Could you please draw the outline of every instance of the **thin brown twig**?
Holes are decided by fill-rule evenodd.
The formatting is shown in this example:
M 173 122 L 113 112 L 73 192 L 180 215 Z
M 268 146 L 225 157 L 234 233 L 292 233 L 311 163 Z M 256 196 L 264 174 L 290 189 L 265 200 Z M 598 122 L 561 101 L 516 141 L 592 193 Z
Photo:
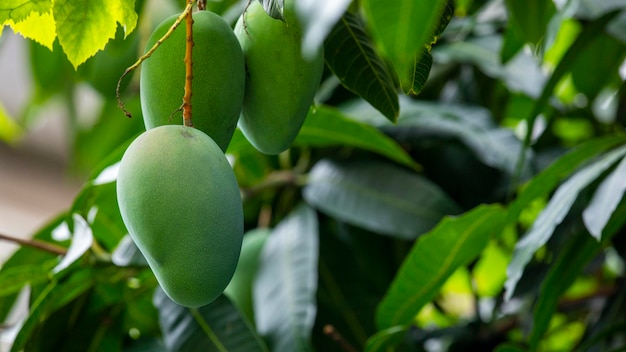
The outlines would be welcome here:
M 173 32 L 187 16 L 191 11 L 193 6 L 193 2 L 194 1 L 190 0 L 188 4 L 184 10 L 168 30 L 152 47 L 131 66 L 127 68 L 124 72 L 120 77 L 117 84 L 116 91 L 116 97 L 119 108 L 124 112 L 125 116 L 131 118 L 132 114 L 126 109 L 124 104 L 120 96 L 120 91 L 121 83 L 125 76 L 139 67 L 145 60 L 149 58 L 164 41 L 170 37 Z
M 349 352 L 357 352 L 357 349 L 352 346 L 332 325 L 328 324 L 323 327 L 324 334 L 328 336 L 340 346 L 344 351 Z
M 55 254 L 60 255 L 64 255 L 67 253 L 67 249 L 53 244 L 41 241 L 34 239 L 24 239 L 11 236 L 3 234 L 0 234 L 0 240 L 3 240 L 16 243 L 17 244 L 41 250 Z
M 194 44 L 193 39 L 193 19 L 192 12 L 188 11 L 186 18 L 186 48 L 184 62 L 185 62 L 186 74 L 185 87 L 184 92 L 182 110 L 183 108 L 183 124 L 189 127 L 193 127 L 192 116 L 192 105 L 191 101 L 192 95 L 193 67 L 192 53 Z M 193 5 L 194 0 L 188 0 L 188 7 Z

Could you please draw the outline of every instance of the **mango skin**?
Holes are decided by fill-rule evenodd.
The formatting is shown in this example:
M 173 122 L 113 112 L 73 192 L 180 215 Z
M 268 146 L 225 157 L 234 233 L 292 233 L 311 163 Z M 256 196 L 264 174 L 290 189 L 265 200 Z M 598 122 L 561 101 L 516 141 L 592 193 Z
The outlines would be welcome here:
M 192 57 L 193 63 L 192 100 L 192 118 L 194 126 L 207 134 L 225 151 L 234 133 L 242 106 L 245 89 L 245 70 L 243 54 L 239 44 L 231 28 L 220 16 L 208 11 L 200 11 L 193 14 L 193 34 L 194 44 Z M 176 110 L 182 106 L 186 73 L 184 60 L 186 41 L 186 30 L 183 22 L 141 66 L 140 87 L 140 96 L 143 115 L 146 129 L 168 124 L 182 124 L 182 114 Z M 177 16 L 172 16 L 161 23 L 153 32 L 146 44 L 146 51 L 150 49 L 167 31 L 174 22 Z
M 165 293 L 178 304 L 189 307 L 199 307 L 211 302 L 221 294 L 231 279 L 236 268 L 241 248 L 243 232 L 243 210 L 238 186 L 233 172 L 223 153 L 210 137 L 195 128 L 173 125 L 165 125 L 144 132 L 128 147 L 120 164 L 116 189 L 119 208 L 130 235 L 144 256 Z
M 239 19 L 234 30 L 243 50 L 246 66 L 246 85 L 242 113 L 238 125 L 246 137 L 256 149 L 267 154 L 277 154 L 289 148 L 299 131 L 306 117 L 320 82 L 324 66 L 323 48 L 310 62 L 303 57 L 301 50 L 302 33 L 293 8 L 293 1 L 285 1 L 284 15 L 286 22 L 273 19 L 265 13 L 259 2 L 254 1 Z

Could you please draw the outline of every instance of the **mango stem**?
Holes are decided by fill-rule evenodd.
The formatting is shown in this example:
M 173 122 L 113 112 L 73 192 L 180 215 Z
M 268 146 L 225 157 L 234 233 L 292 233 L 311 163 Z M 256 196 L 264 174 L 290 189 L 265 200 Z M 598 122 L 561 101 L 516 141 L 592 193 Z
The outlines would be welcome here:
M 192 49 L 194 45 L 193 38 L 193 21 L 192 12 L 188 10 L 186 17 L 186 48 L 184 61 L 186 70 L 186 78 L 182 109 L 183 107 L 183 124 L 189 127 L 193 127 L 192 116 L 192 105 L 191 101 L 192 95 L 192 89 L 193 73 L 192 69 L 193 65 L 192 56 Z M 189 0 L 187 6 L 189 7 L 193 5 L 194 0 Z

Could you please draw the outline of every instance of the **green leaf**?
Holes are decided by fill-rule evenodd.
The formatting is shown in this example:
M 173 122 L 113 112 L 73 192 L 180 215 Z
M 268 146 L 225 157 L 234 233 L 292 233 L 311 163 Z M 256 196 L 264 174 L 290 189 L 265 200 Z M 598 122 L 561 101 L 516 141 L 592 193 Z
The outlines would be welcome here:
M 325 61 L 330 69 L 340 80 L 345 87 L 367 101 L 392 122 L 396 122 L 399 112 L 398 96 L 393 76 L 389 71 L 383 59 L 379 56 L 366 32 L 362 22 L 358 16 L 348 12 L 339 21 L 326 39 L 324 46 Z
M 17 335 L 10 352 L 15 352 L 23 350 L 28 341 L 39 324 L 45 320 L 56 311 L 85 293 L 95 285 L 92 268 L 85 268 L 72 273 L 67 278 L 59 279 L 55 279 L 49 284 L 45 288 L 37 297 L 34 303 L 31 305 L 29 314 Z
M 225 295 L 221 295 L 213 302 L 205 306 L 193 309 L 180 306 L 169 299 L 162 290 L 158 289 L 154 296 L 154 303 L 159 312 L 159 319 L 166 347 L 170 351 L 267 351 L 266 347 L 243 316 Z
M 526 208 L 533 200 L 547 195 L 556 187 L 561 180 L 567 177 L 583 163 L 620 144 L 626 143 L 626 138 L 622 135 L 611 135 L 609 136 L 590 140 L 578 146 L 559 158 L 548 167 L 532 179 L 509 207 L 508 223 L 516 222 L 524 208 Z
M 512 0 L 507 0 L 506 3 L 509 16 L 509 26 L 514 27 L 515 32 L 521 34 L 525 41 L 536 45 L 543 39 L 547 26 L 555 11 L 555 7 L 554 2 L 542 0 L 528 0 L 524 1 Z
M 385 352 L 391 350 L 401 342 L 402 342 L 408 330 L 408 326 L 394 326 L 381 331 L 372 336 L 367 340 L 365 348 L 365 352 Z
M 608 83 L 613 83 L 617 85 L 621 83 L 618 72 L 619 68 L 623 61 L 626 55 L 626 45 L 613 37 L 605 33 L 599 33 L 589 44 L 586 50 L 581 53 L 575 61 L 572 68 L 572 82 L 576 86 L 577 90 L 585 94 L 592 101 Z M 602 53 L 603 58 L 601 64 L 598 64 L 598 53 Z
M 498 205 L 482 205 L 458 217 L 446 217 L 430 232 L 420 237 L 414 245 L 402 264 L 386 295 L 378 307 L 376 321 L 380 330 L 400 325 L 409 325 L 424 305 L 432 300 L 450 275 L 458 268 L 467 264 L 479 255 L 491 239 L 502 231 L 505 225 L 506 212 Z
M 310 204 L 338 219 L 379 233 L 403 239 L 412 240 L 421 234 L 429 230 L 439 222 L 443 216 L 460 212 L 458 206 L 436 185 L 422 176 L 391 164 L 374 160 L 340 162 L 324 158 L 314 166 L 309 175 L 309 181 L 303 191 L 303 197 Z
M 28 284 L 38 284 L 46 282 L 49 279 L 50 267 L 46 265 L 38 264 L 32 265 L 24 265 L 12 267 L 0 271 L 0 297 L 2 297 L 19 292 L 22 288 Z
M 433 62 L 433 58 L 429 51 L 425 50 L 423 52 L 415 56 L 406 79 L 401 84 L 404 93 L 408 95 L 418 95 L 423 88 L 428 78 Z
M 419 170 L 420 166 L 393 140 L 380 131 L 373 127 L 345 117 L 340 111 L 334 108 L 325 106 L 319 106 L 311 109 L 293 145 L 319 147 L 336 145 L 339 146 L 348 146 L 355 147 L 377 153 L 415 170 Z
M 259 265 L 253 289 L 255 319 L 258 332 L 269 341 L 271 349 L 277 351 L 311 351 L 310 338 L 316 315 L 316 297 L 318 273 L 318 248 L 319 244 L 317 214 L 305 205 L 300 205 L 286 218 L 279 223 L 266 241 L 259 260 Z
M 575 280 L 588 262 L 595 257 L 602 246 L 602 243 L 597 241 L 586 233 L 586 231 L 579 231 L 568 243 L 566 249 L 551 264 L 546 278 L 543 280 L 534 311 L 532 332 L 529 340 L 530 350 L 536 350 L 540 342 L 541 338 L 548 329 L 552 316 L 556 310 L 558 299 Z
M 15 143 L 20 139 L 24 132 L 20 126 L 10 117 L 2 105 L 0 103 L 0 141 L 11 144 Z
M 583 219 L 586 226 L 589 231 L 598 241 L 601 239 L 603 231 L 620 202 L 623 197 L 626 190 L 626 158 L 623 158 L 616 168 L 603 180 L 594 193 L 593 197 L 586 208 L 583 212 Z
M 366 16 L 366 20 L 377 43 L 382 48 L 383 52 L 392 62 L 399 73 L 408 72 L 416 54 L 430 41 L 437 28 L 447 3 L 447 0 L 366 0 L 361 3 Z
M 10 20 L 16 23 L 23 21 L 32 13 L 46 14 L 52 10 L 52 0 L 3 0 L 0 10 L 0 24 L 3 26 Z
M 96 2 L 88 0 L 55 0 L 53 8 L 54 19 L 57 25 L 57 30 L 59 41 L 70 62 L 76 68 L 97 52 L 103 49 L 109 40 L 115 37 L 116 30 L 118 21 L 124 27 L 127 35 L 134 30 L 137 20 L 137 15 L 134 10 L 134 0 L 127 1 L 123 0 L 114 0 L 103 2 Z
M 278 20 L 285 21 L 284 14 L 284 0 L 258 0 L 267 14 L 271 17 Z
M 591 184 L 605 171 L 626 154 L 626 145 L 608 153 L 595 162 L 579 171 L 559 187 L 544 210 L 539 215 L 526 235 L 517 242 L 511 261 L 507 269 L 507 280 L 505 284 L 506 294 L 506 299 L 510 299 L 520 278 L 526 266 L 536 251 L 548 241 L 557 225 L 561 223 L 574 203 L 581 191 Z

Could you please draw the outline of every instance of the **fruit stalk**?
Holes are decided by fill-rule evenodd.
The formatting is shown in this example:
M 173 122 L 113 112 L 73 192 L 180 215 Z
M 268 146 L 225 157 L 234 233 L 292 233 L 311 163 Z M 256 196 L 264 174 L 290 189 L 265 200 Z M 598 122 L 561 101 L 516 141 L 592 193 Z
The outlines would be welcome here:
M 193 127 L 192 116 L 192 106 L 191 102 L 192 94 L 192 89 L 193 73 L 192 69 L 193 65 L 192 54 L 194 42 L 193 41 L 193 22 L 192 11 L 188 11 L 186 17 L 186 50 L 184 59 L 186 70 L 186 77 L 183 101 L 182 110 L 183 108 L 183 124 L 189 127 Z M 192 5 L 194 0 L 188 0 L 188 7 Z
M 120 89 L 122 81 L 126 75 L 138 68 L 144 61 L 148 59 L 165 40 L 170 37 L 173 32 L 188 15 L 190 16 L 192 11 L 193 0 L 190 0 L 185 9 L 169 29 L 151 48 L 132 65 L 126 69 L 120 77 L 117 84 L 116 91 L 116 97 L 118 106 L 124 113 L 128 118 L 132 117 L 131 113 L 126 109 L 120 95 Z

